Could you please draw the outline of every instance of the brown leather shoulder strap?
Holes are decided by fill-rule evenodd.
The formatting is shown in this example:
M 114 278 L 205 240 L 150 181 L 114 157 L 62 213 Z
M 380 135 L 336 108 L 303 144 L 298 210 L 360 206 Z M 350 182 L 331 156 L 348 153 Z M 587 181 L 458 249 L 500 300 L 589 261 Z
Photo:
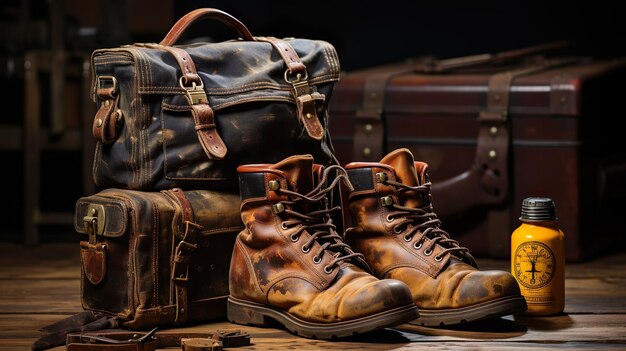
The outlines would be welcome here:
M 353 161 L 377 161 L 381 159 L 385 151 L 385 127 L 383 118 L 386 88 L 390 80 L 394 77 L 410 73 L 419 69 L 419 67 L 424 67 L 432 65 L 433 57 L 423 57 L 425 58 L 409 62 L 405 65 L 397 66 L 387 71 L 378 72 L 369 76 L 365 82 L 361 108 L 357 109 L 355 122 L 353 151 L 352 156 Z

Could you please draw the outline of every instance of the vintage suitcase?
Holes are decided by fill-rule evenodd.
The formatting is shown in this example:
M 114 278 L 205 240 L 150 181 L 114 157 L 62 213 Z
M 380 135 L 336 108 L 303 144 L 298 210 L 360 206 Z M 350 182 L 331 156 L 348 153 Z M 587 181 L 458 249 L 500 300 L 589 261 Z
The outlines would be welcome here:
M 333 162 L 333 151 L 327 130 L 327 108 L 334 84 L 339 78 L 339 65 L 337 55 L 332 45 L 322 41 L 288 38 L 253 37 L 243 23 L 221 11 L 211 8 L 194 10 L 180 19 L 159 44 L 133 44 L 116 48 L 96 50 L 92 56 L 93 96 L 99 107 L 93 121 L 93 133 L 97 141 L 93 170 L 94 180 L 98 186 L 152 191 L 176 187 L 187 189 L 215 188 L 228 184 L 237 184 L 236 169 L 239 164 L 276 162 L 293 154 L 313 154 L 317 163 L 328 164 Z M 173 46 L 188 27 L 202 17 L 220 21 L 233 29 L 243 40 Z
M 548 58 L 528 54 L 541 51 L 542 47 L 493 55 L 485 55 L 438 61 L 428 58 L 355 72 L 343 75 L 331 105 L 331 131 L 337 155 L 342 164 L 352 161 L 378 161 L 384 153 L 399 147 L 409 147 L 416 159 L 429 163 L 435 209 L 448 231 L 477 256 L 508 257 L 511 231 L 518 226 L 522 199 L 531 196 L 546 196 L 555 199 L 560 226 L 566 235 L 566 255 L 568 260 L 581 260 L 622 245 L 626 241 L 622 234 L 623 214 L 626 209 L 626 144 L 621 140 L 623 133 L 616 123 L 622 113 L 622 85 L 626 78 L 626 59 L 598 61 L 578 58 Z
M 226 312 L 226 301 L 228 294 L 228 276 L 232 249 L 236 235 L 242 228 L 239 209 L 239 194 L 220 191 L 185 191 L 175 188 L 158 192 L 145 192 L 117 189 L 108 189 L 91 196 L 81 198 L 77 201 L 74 224 L 76 231 L 87 236 L 80 243 L 82 273 L 81 294 L 82 306 L 87 311 L 101 312 L 116 317 L 119 324 L 129 328 L 151 328 L 157 326 L 178 325 L 187 322 L 225 318 Z

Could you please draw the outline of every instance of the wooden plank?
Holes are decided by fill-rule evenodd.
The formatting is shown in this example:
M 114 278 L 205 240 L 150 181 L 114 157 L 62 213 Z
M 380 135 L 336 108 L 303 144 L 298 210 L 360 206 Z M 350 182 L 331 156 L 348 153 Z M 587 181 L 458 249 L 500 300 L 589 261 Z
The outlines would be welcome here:
M 626 313 L 626 278 L 567 278 L 565 282 L 566 294 L 565 299 L 566 303 L 565 312 L 572 313 Z
M 254 345 L 243 349 L 258 350 L 291 350 L 295 349 L 310 350 L 334 349 L 351 350 L 376 350 L 389 349 L 412 350 L 476 349 L 487 350 L 544 350 L 556 348 L 578 350 L 613 349 L 626 349 L 626 254 L 602 258 L 589 263 L 568 265 L 568 273 L 566 281 L 566 311 L 571 314 L 551 317 L 535 317 L 513 316 L 443 329 L 419 327 L 408 325 L 333 342 L 304 339 L 290 334 L 281 329 L 240 326 L 224 322 L 207 324 L 185 328 L 206 332 L 221 328 L 238 328 L 248 331 L 253 337 Z M 28 250 L 18 245 L 0 245 L 0 345 L 0 350 L 28 349 L 31 343 L 42 334 L 35 330 L 80 311 L 80 273 L 77 243 L 58 245 L 42 245 Z M 508 261 L 481 260 L 482 267 L 506 269 Z M 53 350 L 65 350 L 61 347 Z
M 25 350 L 30 349 L 30 345 L 38 338 L 43 335 L 38 329 L 56 322 L 70 315 L 44 314 L 20 314 L 8 315 L 0 314 L 0 350 Z M 63 348 L 54 348 L 60 350 L 65 350 L 64 346 Z
M 74 278 L 78 279 L 80 276 L 80 266 L 79 249 L 77 243 L 71 244 L 65 243 L 63 244 L 47 244 L 27 249 L 21 245 L 9 244 L 0 244 L 0 279 L 47 279 L 58 278 L 63 279 Z
M 468 325 L 452 329 L 427 328 L 404 325 L 394 329 L 387 329 L 331 342 L 301 338 L 279 329 L 241 326 L 225 322 L 207 324 L 184 328 L 185 331 L 208 332 L 222 328 L 238 328 L 250 333 L 254 344 L 241 350 L 326 350 L 330 348 L 343 350 L 424 349 L 440 350 L 453 348 L 470 349 L 474 348 L 491 350 L 502 349 L 526 349 L 541 350 L 545 347 L 555 347 L 569 349 L 623 349 L 626 342 L 625 316 L 621 315 L 573 315 L 555 317 L 502 319 Z M 30 345 L 35 339 L 43 334 L 35 330 L 66 317 L 59 315 L 0 315 L 0 345 L 20 347 Z M 175 332 L 179 329 L 162 330 L 163 333 Z
M 25 280 L 1 279 L 0 282 L 0 290 L 2 293 L 0 296 L 0 313 L 74 313 L 82 311 L 80 304 L 80 279 Z
M 394 344 L 378 344 L 370 345 L 364 350 L 412 350 L 447 351 L 451 350 L 520 351 L 530 350 L 535 351 L 548 351 L 557 349 L 581 351 L 600 350 L 624 350 L 624 345 L 620 344 L 606 344 L 571 342 L 567 342 L 547 345 L 531 343 L 497 342 L 490 343 L 472 342 L 448 342 L 444 343 L 411 343 L 402 345 Z M 344 345 L 338 346 L 339 343 L 319 341 L 316 346 L 308 345 L 300 350 L 323 350 L 362 351 L 364 349 L 357 345 Z M 255 345 L 247 347 L 231 348 L 225 350 L 239 350 L 243 351 L 250 350 L 297 350 L 298 345 L 293 346 L 277 344 L 262 345 L 264 346 Z M 20 340 L 14 341 L 9 339 L 6 349 L 0 345 L 0 350 L 12 350 L 29 347 L 31 345 Z M 48 349 L 51 351 L 66 351 L 65 346 Z M 170 351 L 176 349 L 157 349 L 160 351 Z

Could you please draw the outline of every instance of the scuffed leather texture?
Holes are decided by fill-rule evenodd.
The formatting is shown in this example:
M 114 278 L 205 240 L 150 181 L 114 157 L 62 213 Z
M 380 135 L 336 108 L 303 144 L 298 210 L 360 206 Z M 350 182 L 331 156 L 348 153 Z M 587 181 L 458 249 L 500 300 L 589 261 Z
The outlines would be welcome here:
M 374 183 L 370 189 L 362 188 L 350 195 L 349 206 L 353 226 L 346 232 L 346 241 L 356 251 L 364 254 L 367 262 L 378 278 L 388 278 L 400 280 L 408 285 L 417 306 L 424 309 L 451 309 L 469 306 L 507 296 L 520 296 L 519 287 L 513 276 L 506 271 L 479 271 L 477 268 L 463 262 L 453 254 L 441 254 L 445 248 L 436 243 L 431 254 L 425 254 L 425 248 L 431 247 L 431 238 L 426 238 L 418 249 L 414 246 L 417 242 L 416 235 L 410 240 L 406 240 L 404 233 L 394 233 L 395 226 L 403 218 L 389 218 L 390 208 L 381 205 L 380 198 L 384 196 L 392 196 L 395 203 L 408 207 L 421 207 L 430 204 L 430 196 L 421 196 L 413 191 L 398 192 L 394 186 L 374 181 L 377 173 L 384 172 L 390 180 L 413 186 L 422 184 L 428 180 L 427 165 L 420 162 L 414 162 L 413 157 L 407 149 L 400 149 L 389 154 L 379 163 L 366 163 L 347 165 L 346 169 L 352 178 L 365 178 L 365 173 L 369 172 Z M 421 171 L 418 175 L 416 168 Z
M 174 324 L 175 314 L 175 294 L 171 276 L 173 250 L 180 240 L 183 216 L 183 208 L 166 192 L 144 192 L 120 189 L 108 189 L 91 196 L 78 199 L 75 216 L 77 221 L 87 214 L 87 204 L 104 204 L 106 222 L 125 221 L 114 226 L 125 230 L 113 236 L 97 236 L 97 245 L 106 245 L 106 263 L 104 279 L 98 284 L 94 284 L 89 277 L 83 277 L 81 287 L 81 300 L 83 309 L 102 312 L 120 317 L 123 326 L 131 328 L 149 328 Z M 188 312 L 187 321 L 209 320 L 225 317 L 225 301 L 228 294 L 228 271 L 232 249 L 236 235 L 242 228 L 239 209 L 239 198 L 235 192 L 197 190 L 183 192 L 193 210 L 194 221 L 203 228 L 195 250 L 191 256 L 188 265 L 187 300 Z
M 80 244 L 81 268 L 85 278 L 93 285 L 99 285 L 104 279 L 106 275 L 107 259 L 107 252 L 106 245 L 101 243 L 93 245 L 87 242 L 81 241 Z
M 302 248 L 312 235 L 306 229 L 295 242 L 290 237 L 299 227 L 284 229 L 282 223 L 289 218 L 272 213 L 272 205 L 287 198 L 276 195 L 268 186 L 269 181 L 278 180 L 282 187 L 305 194 L 312 190 L 314 182 L 312 158 L 294 156 L 275 165 L 267 166 L 265 171 L 258 169 L 264 176 L 264 183 L 257 182 L 258 177 L 246 177 L 250 182 L 241 182 L 242 186 L 253 186 L 262 187 L 263 197 L 248 198 L 242 202 L 241 215 L 246 228 L 238 234 L 232 257 L 230 276 L 230 292 L 232 297 L 267 305 L 281 309 L 304 321 L 330 323 L 355 319 L 410 304 L 409 294 L 403 284 L 390 280 L 379 280 L 352 263 L 342 262 L 328 274 L 323 269 L 334 259 L 329 252 L 325 253 L 319 263 L 314 263 L 314 256 L 320 249 L 321 244 L 315 240 L 309 252 L 304 252 Z M 247 194 L 260 192 L 258 190 L 242 190 Z
M 142 190 L 220 186 L 226 183 L 236 184 L 236 167 L 240 164 L 276 162 L 292 154 L 312 154 L 318 163 L 331 164 L 333 150 L 328 131 L 328 117 L 327 108 L 334 84 L 339 80 L 339 62 L 334 48 L 326 42 L 301 39 L 284 39 L 292 46 L 306 68 L 309 86 L 323 97 L 310 102 L 306 109 L 316 116 L 317 122 L 304 124 L 298 117 L 298 108 L 293 93 L 294 87 L 285 80 L 286 63 L 271 43 L 260 41 L 232 41 L 181 46 L 193 60 L 214 114 L 215 130 L 228 150 L 223 159 L 209 158 L 198 140 L 192 109 L 179 80 L 182 75 L 177 61 L 171 52 L 157 46 L 137 44 L 118 48 L 97 50 L 92 55 L 93 77 L 114 76 L 118 83 L 119 107 L 124 117 L 124 122 L 115 141 L 109 144 L 97 143 L 92 174 L 97 185 Z

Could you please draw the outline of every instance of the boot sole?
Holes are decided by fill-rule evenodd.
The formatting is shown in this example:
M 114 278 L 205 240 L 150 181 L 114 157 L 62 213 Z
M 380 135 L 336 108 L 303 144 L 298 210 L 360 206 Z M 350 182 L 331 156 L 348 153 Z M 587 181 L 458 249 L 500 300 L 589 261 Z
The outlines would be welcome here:
M 229 297 L 227 307 L 227 317 L 232 323 L 256 326 L 271 326 L 273 321 L 280 323 L 293 334 L 308 338 L 326 340 L 355 335 L 375 330 L 399 325 L 413 320 L 419 316 L 417 307 L 412 304 L 357 319 L 339 322 L 323 323 L 304 321 L 282 310 L 251 302 Z
M 527 304 L 523 296 L 516 296 L 512 297 L 506 297 L 480 303 L 475 305 L 453 309 L 430 310 L 420 308 L 420 318 L 409 323 L 413 325 L 418 325 L 430 327 L 435 327 L 449 325 L 453 325 L 490 318 L 505 316 L 526 311 Z

